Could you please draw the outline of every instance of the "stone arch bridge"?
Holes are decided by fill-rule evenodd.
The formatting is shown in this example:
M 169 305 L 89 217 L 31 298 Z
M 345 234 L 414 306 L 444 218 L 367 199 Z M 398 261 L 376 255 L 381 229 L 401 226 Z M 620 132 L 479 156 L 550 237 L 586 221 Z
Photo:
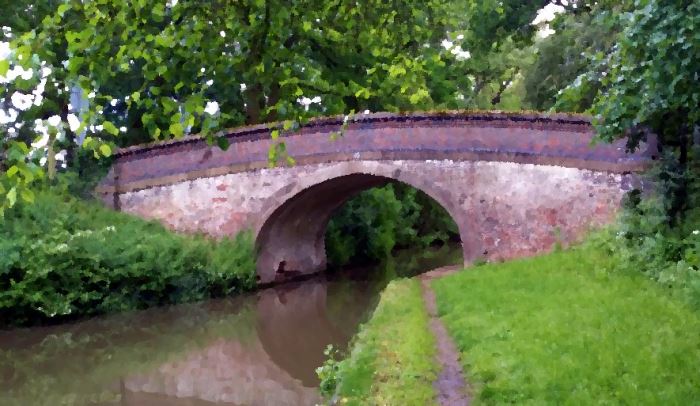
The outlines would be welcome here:
M 636 172 L 647 166 L 650 151 L 626 155 L 623 143 L 590 146 L 594 131 L 585 116 L 489 113 L 416 113 L 404 115 L 376 114 L 353 117 L 338 139 L 329 136 L 343 126 L 343 117 L 316 119 L 296 131 L 279 136 L 297 165 L 268 168 L 268 152 L 273 142 L 268 124 L 229 131 L 230 146 L 225 152 L 196 137 L 118 150 L 112 169 L 96 190 L 103 200 L 114 208 L 150 219 L 155 219 L 180 232 L 202 232 L 212 236 L 231 236 L 248 228 L 256 235 L 258 277 L 261 284 L 277 281 L 296 275 L 321 271 L 326 265 L 324 233 L 332 213 L 360 191 L 391 182 L 403 182 L 425 192 L 445 208 L 459 228 L 465 264 L 477 258 L 502 259 L 534 254 L 550 248 L 557 241 L 572 242 L 592 227 L 612 220 L 624 192 L 632 187 Z

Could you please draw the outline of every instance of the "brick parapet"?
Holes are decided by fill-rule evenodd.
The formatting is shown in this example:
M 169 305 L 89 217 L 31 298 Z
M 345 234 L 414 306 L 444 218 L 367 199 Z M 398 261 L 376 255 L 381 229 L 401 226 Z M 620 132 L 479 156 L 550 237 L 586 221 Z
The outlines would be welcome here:
M 343 117 L 321 118 L 313 120 L 296 131 L 282 134 L 288 151 L 300 165 L 358 159 L 397 160 L 437 160 L 504 161 L 564 166 L 619 173 L 641 170 L 648 164 L 650 151 L 634 154 L 625 153 L 623 141 L 591 147 L 593 129 L 587 117 L 576 115 L 560 115 L 453 112 L 449 113 L 377 114 L 357 116 L 348 125 L 339 139 L 332 141 L 329 134 L 339 131 L 343 123 Z M 196 137 L 161 143 L 133 147 L 118 151 L 115 166 L 97 189 L 103 195 L 165 185 L 185 180 L 263 168 L 267 166 L 268 151 L 272 143 L 270 132 L 278 124 L 268 124 L 232 130 L 226 135 L 232 142 L 227 151 L 207 145 L 206 140 Z

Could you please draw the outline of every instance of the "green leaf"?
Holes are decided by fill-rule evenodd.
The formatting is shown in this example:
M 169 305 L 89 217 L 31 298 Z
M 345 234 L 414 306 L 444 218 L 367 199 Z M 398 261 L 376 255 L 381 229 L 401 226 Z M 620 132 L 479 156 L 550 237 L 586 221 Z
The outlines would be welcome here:
M 9 191 L 6 196 L 6 198 L 9 203 L 9 207 L 13 207 L 16 202 L 17 193 L 16 188 L 17 187 L 12 187 Z
M 161 34 L 155 37 L 156 43 L 158 45 L 162 47 L 172 48 L 175 44 L 173 37 L 164 33 L 161 33 Z
M 110 146 L 107 144 L 103 144 L 101 145 L 100 145 L 99 149 L 103 156 L 107 157 L 111 156 L 112 151 Z
M 66 11 L 67 11 L 70 9 L 70 5 L 65 3 L 60 5 L 59 5 L 57 9 L 57 14 L 61 17 L 63 17 Z
M 162 97 L 160 100 L 163 107 L 163 112 L 164 114 L 168 114 L 174 111 L 178 108 L 177 102 L 172 99 L 173 98 L 167 97 Z
M 27 188 L 23 188 L 20 194 L 22 200 L 28 203 L 33 203 L 34 201 L 35 196 L 32 190 Z
M 221 150 L 225 151 L 229 148 L 230 144 L 229 140 L 224 136 L 217 138 L 217 144 Z
M 369 98 L 371 95 L 371 93 L 369 89 L 363 87 L 361 88 L 355 92 L 355 97 L 360 98 L 369 99 Z
M 25 183 L 29 183 L 33 181 L 35 177 L 34 174 L 31 169 L 24 165 L 20 168 L 20 172 L 24 178 Z
M 5 76 L 9 69 L 10 64 L 8 60 L 2 59 L 4 60 L 0 60 L 0 76 Z
M 182 137 L 184 134 L 184 129 L 181 123 L 180 122 L 170 123 L 169 129 L 170 133 L 177 138 Z
M 103 127 L 105 131 L 114 136 L 117 136 L 119 133 L 119 129 L 112 123 L 108 121 L 103 122 Z
M 15 164 L 8 169 L 6 173 L 9 178 L 12 178 L 19 170 L 19 169 Z
M 427 90 L 425 89 L 419 89 L 416 93 L 412 94 L 409 98 L 410 103 L 415 105 L 416 104 L 420 103 L 422 100 L 427 99 L 429 98 L 429 94 Z
M 391 78 L 395 78 L 399 76 L 406 75 L 407 71 L 406 70 L 403 66 L 399 65 L 391 65 L 389 69 L 389 75 Z
M 154 118 L 153 114 L 147 113 L 145 114 L 143 114 L 141 118 L 142 123 L 146 126 L 154 122 Z

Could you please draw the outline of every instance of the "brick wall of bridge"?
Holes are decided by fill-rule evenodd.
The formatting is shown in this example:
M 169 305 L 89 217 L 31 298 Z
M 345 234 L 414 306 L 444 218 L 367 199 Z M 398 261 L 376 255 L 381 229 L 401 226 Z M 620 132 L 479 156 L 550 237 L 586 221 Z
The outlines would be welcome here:
M 370 174 L 399 180 L 421 189 L 442 204 L 458 224 L 468 257 L 483 256 L 493 259 L 504 259 L 533 254 L 550 248 L 558 237 L 570 242 L 580 237 L 589 227 L 604 224 L 612 219 L 624 192 L 630 187 L 630 176 L 564 167 L 503 162 L 446 161 L 351 161 L 271 169 L 263 169 L 199 179 L 126 193 L 121 196 L 121 210 L 146 218 L 159 220 L 174 230 L 185 232 L 203 232 L 213 236 L 233 235 L 248 228 L 258 233 L 268 218 L 286 202 L 301 192 L 330 180 L 354 174 Z M 288 269 L 318 269 L 325 259 L 325 254 L 310 250 L 303 254 L 310 258 L 317 255 L 311 263 L 290 260 L 308 234 L 315 236 L 317 227 L 325 227 L 325 219 L 319 222 L 306 218 L 326 215 L 310 208 L 306 214 L 302 208 L 295 216 L 307 220 L 291 240 L 268 242 L 265 248 L 273 258 L 260 271 L 261 281 L 268 282 L 274 280 L 279 263 L 285 259 Z M 307 245 L 319 244 L 314 240 Z
M 631 188 L 635 172 L 645 166 L 650 151 L 632 155 L 624 153 L 623 143 L 591 147 L 592 130 L 586 119 L 578 116 L 531 116 L 491 114 L 418 115 L 408 116 L 375 115 L 351 124 L 337 141 L 330 141 L 329 132 L 338 130 L 341 120 L 325 118 L 283 138 L 297 166 L 267 169 L 267 155 L 271 142 L 267 125 L 236 130 L 228 135 L 233 144 L 224 152 L 197 138 L 121 150 L 114 167 L 98 189 L 104 200 L 119 209 L 146 218 L 159 220 L 177 232 L 203 232 L 213 236 L 232 235 L 249 228 L 256 234 L 259 249 L 258 274 L 262 283 L 286 278 L 279 271 L 315 272 L 325 267 L 324 227 L 335 209 L 359 191 L 391 181 L 406 182 L 431 196 L 449 212 L 461 231 L 465 263 L 479 257 L 504 259 L 537 253 L 550 248 L 559 237 L 564 243 L 578 239 L 587 229 L 612 220 L 624 192 Z

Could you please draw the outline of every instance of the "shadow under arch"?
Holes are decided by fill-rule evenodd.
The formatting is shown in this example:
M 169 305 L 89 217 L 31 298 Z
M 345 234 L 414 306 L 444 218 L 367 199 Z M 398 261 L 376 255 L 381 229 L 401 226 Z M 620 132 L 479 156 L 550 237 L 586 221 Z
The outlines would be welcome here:
M 457 225 L 462 245 L 464 264 L 471 262 L 481 253 L 479 241 L 470 230 L 470 217 L 461 209 L 455 193 L 443 189 L 437 184 L 403 172 L 395 165 L 373 164 L 371 172 L 353 167 L 352 163 L 347 163 L 338 170 L 334 170 L 323 176 L 314 176 L 315 181 L 302 179 L 280 190 L 270 201 L 269 206 L 263 209 L 262 222 L 257 231 L 256 244 L 257 257 L 256 268 L 259 283 L 268 283 L 281 281 L 301 275 L 316 273 L 326 268 L 325 232 L 329 221 L 335 211 L 350 199 L 362 191 L 394 182 L 404 183 L 423 192 L 441 205 Z

